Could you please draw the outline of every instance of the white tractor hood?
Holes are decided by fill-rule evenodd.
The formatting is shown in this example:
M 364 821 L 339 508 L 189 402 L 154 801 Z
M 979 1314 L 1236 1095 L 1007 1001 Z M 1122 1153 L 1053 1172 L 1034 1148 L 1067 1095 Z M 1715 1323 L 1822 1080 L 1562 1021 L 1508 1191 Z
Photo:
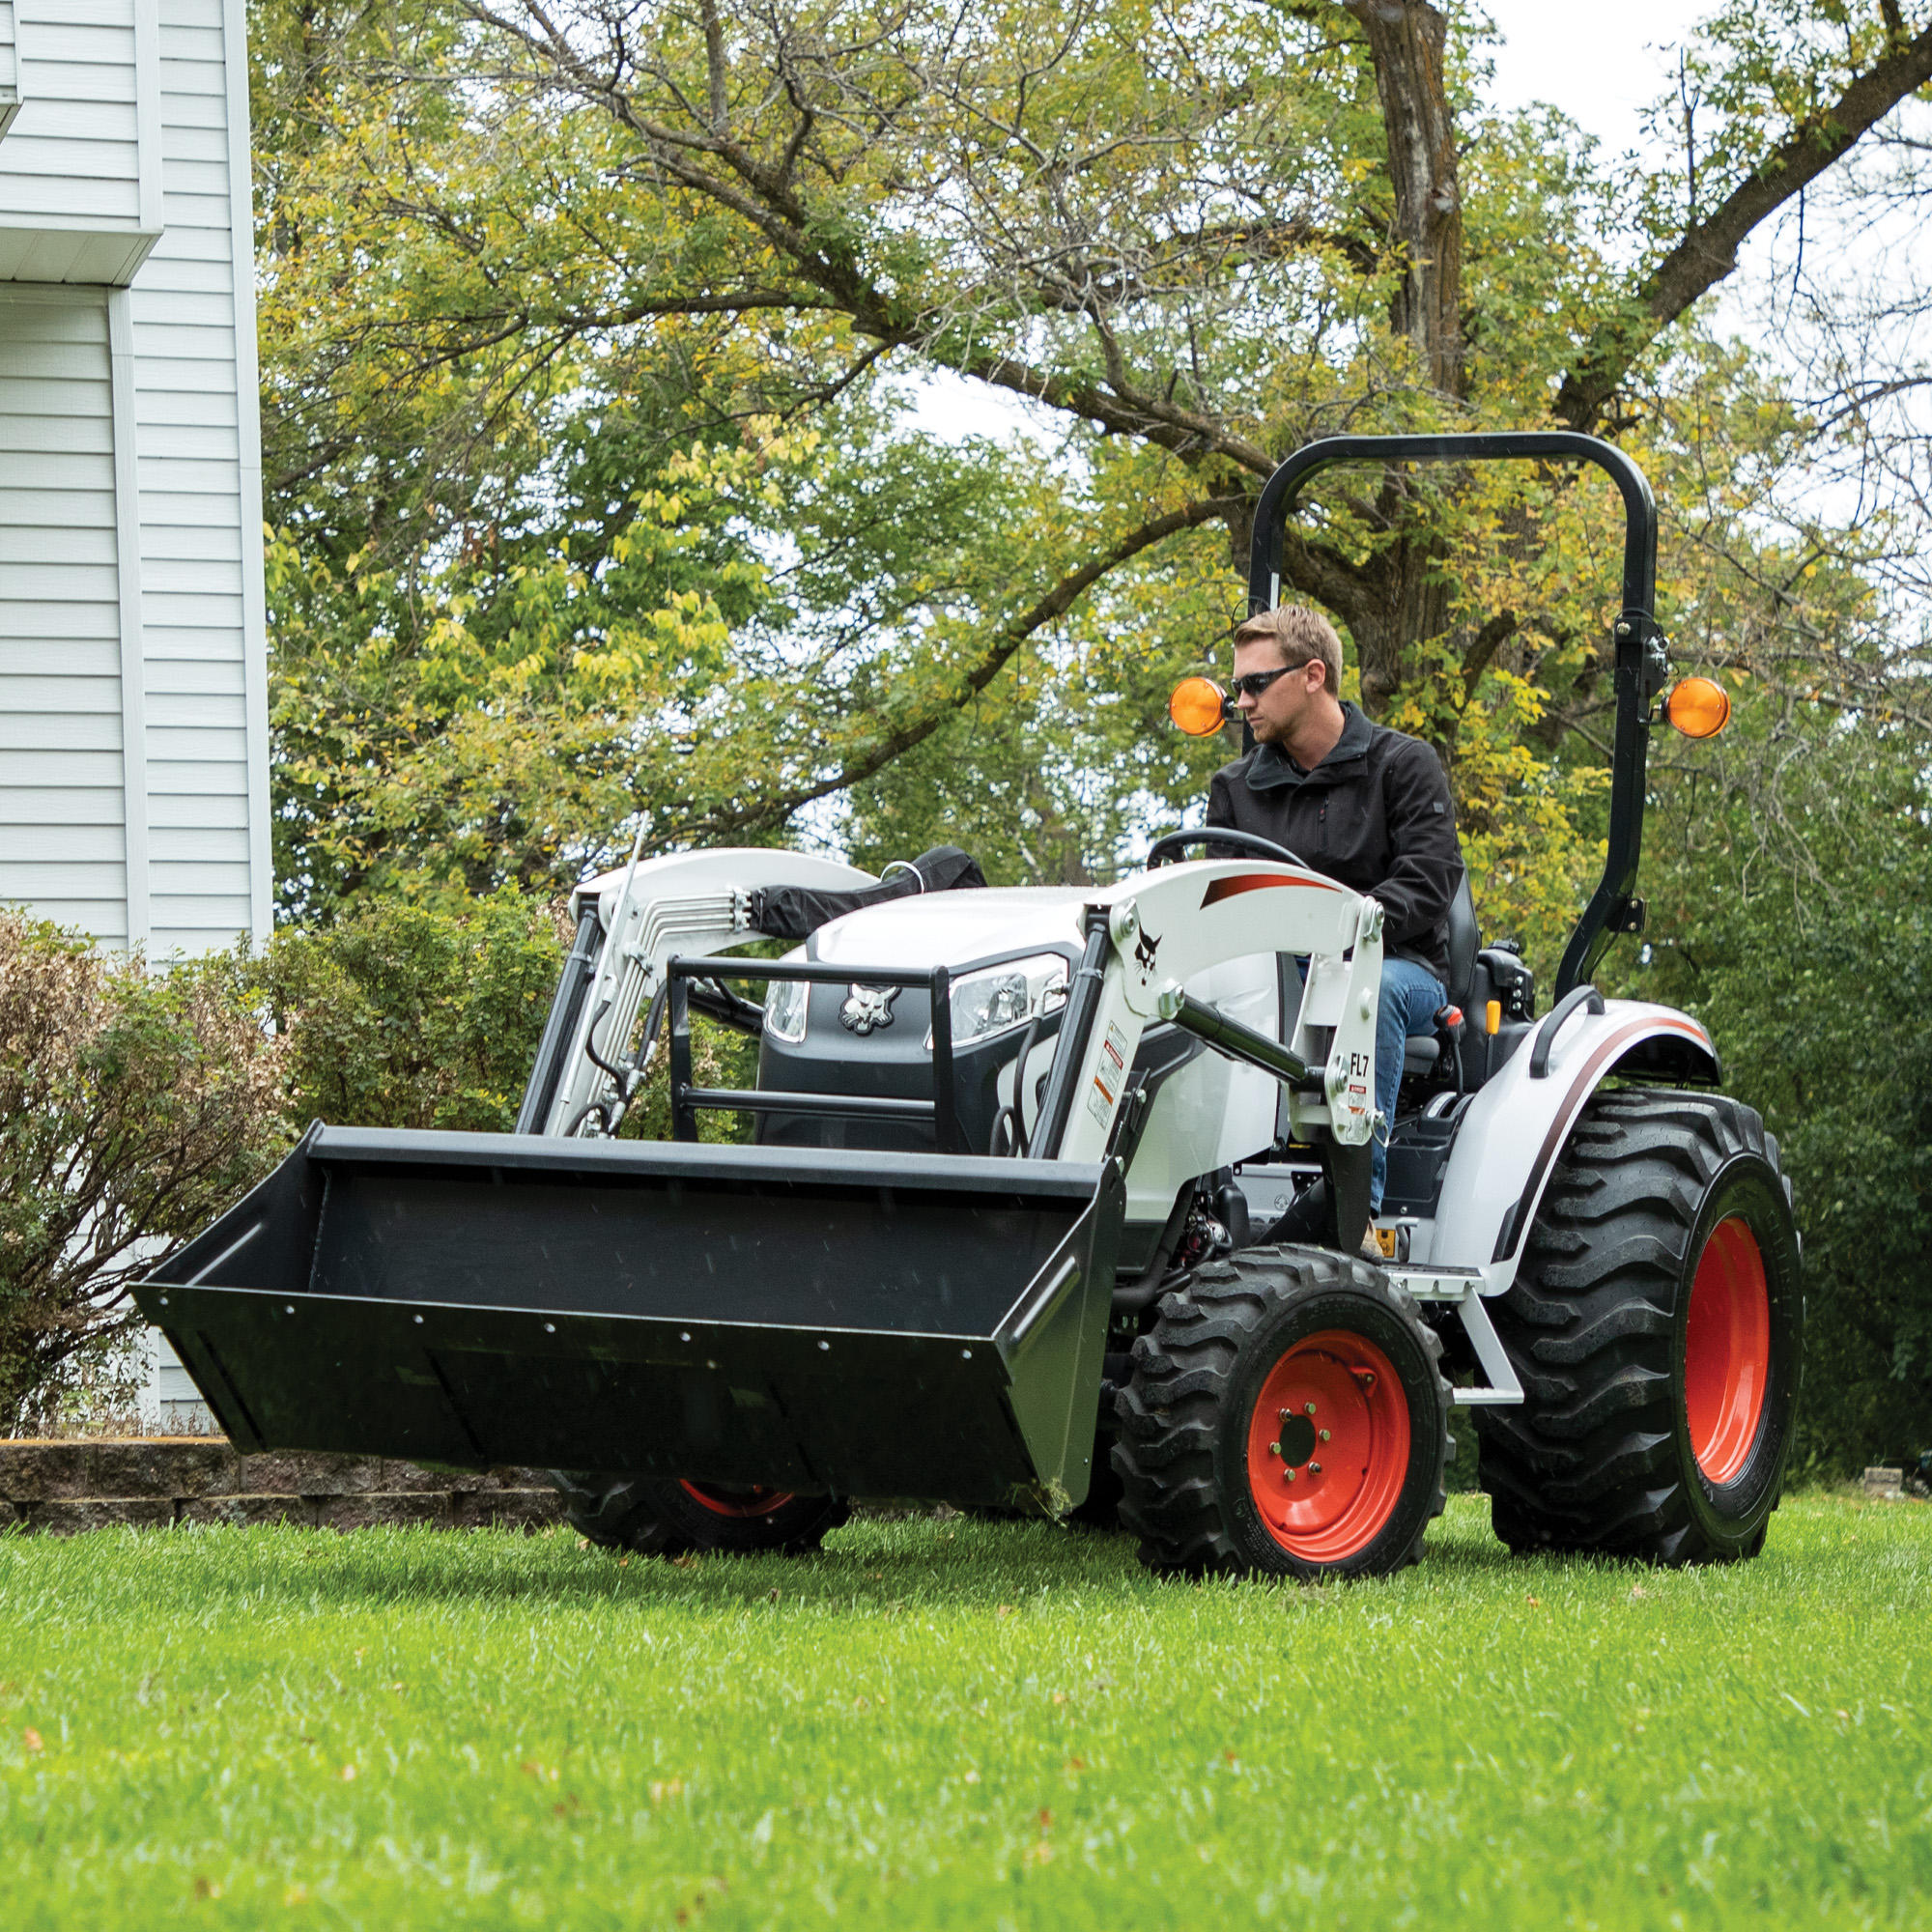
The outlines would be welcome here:
M 899 969 L 968 965 L 981 960 L 1050 949 L 1078 954 L 1083 943 L 1083 911 L 1094 896 L 1093 888 L 1040 888 L 959 890 L 917 895 L 846 914 L 816 930 L 805 952 L 822 963 Z

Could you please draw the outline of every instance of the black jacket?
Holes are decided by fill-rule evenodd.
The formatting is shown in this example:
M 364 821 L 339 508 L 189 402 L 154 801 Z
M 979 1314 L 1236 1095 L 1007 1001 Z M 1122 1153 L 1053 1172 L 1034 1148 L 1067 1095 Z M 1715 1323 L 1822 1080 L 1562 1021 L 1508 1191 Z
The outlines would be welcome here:
M 1345 727 L 1339 742 L 1317 767 L 1306 773 L 1277 746 L 1264 744 L 1213 776 L 1207 823 L 1256 833 L 1293 851 L 1313 869 L 1378 899 L 1385 909 L 1384 952 L 1420 962 L 1446 982 L 1448 968 L 1447 915 L 1463 867 L 1446 776 L 1435 752 L 1420 740 L 1372 723 L 1353 704 L 1344 703 Z

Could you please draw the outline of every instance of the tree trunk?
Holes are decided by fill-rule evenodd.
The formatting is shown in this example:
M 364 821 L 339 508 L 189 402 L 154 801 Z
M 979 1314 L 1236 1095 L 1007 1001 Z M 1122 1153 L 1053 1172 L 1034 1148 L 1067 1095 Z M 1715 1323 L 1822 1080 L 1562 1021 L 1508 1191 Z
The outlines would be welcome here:
M 1406 658 L 1410 644 L 1437 637 L 1448 625 L 1448 587 L 1434 545 L 1405 537 L 1394 543 L 1375 560 L 1378 596 L 1350 622 L 1360 668 L 1362 708 L 1373 720 L 1380 717 L 1392 699 L 1409 681 Z
M 1444 81 L 1445 16 L 1424 0 L 1348 0 L 1348 11 L 1363 28 L 1369 44 L 1387 143 L 1390 179 L 1395 203 L 1394 237 L 1406 271 L 1391 316 L 1396 331 L 1410 341 L 1428 384 L 1447 396 L 1461 399 L 1465 387 L 1462 317 L 1463 217 L 1454 117 Z
M 1460 402 L 1466 387 L 1462 323 L 1463 217 L 1455 127 L 1445 80 L 1446 17 L 1426 0 L 1348 0 L 1348 11 L 1363 29 L 1370 49 L 1384 128 L 1394 209 L 1391 238 L 1404 263 L 1404 279 L 1392 305 L 1391 326 L 1411 347 L 1421 378 L 1446 398 Z M 1368 562 L 1345 611 L 1360 661 L 1362 708 L 1375 719 L 1407 681 L 1406 660 L 1410 644 L 1441 634 L 1448 621 L 1448 594 L 1433 544 L 1399 536 Z M 1383 482 L 1379 505 L 1392 530 L 1403 527 L 1406 488 L 1399 474 L 1391 473 Z M 1320 595 L 1327 586 L 1298 581 L 1301 595 Z

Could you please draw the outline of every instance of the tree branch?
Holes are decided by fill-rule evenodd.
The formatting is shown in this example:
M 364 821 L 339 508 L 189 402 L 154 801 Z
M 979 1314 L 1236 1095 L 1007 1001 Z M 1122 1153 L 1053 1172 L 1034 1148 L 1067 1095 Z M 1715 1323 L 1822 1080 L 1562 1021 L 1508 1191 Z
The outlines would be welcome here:
M 1675 246 L 1654 267 L 1636 292 L 1634 308 L 1599 324 L 1559 390 L 1554 412 L 1573 429 L 1591 430 L 1634 359 L 1660 332 L 1736 268 L 1739 249 L 1753 230 L 1851 149 L 1879 119 L 1932 79 L 1932 25 L 1907 41 L 1894 37 L 1889 56 L 1853 81 L 1836 100 L 1806 119 L 1710 215 L 1691 223 Z
M 1483 625 L 1463 656 L 1462 668 L 1465 701 L 1474 697 L 1477 685 L 1502 644 L 1518 631 L 1520 621 L 1516 611 L 1505 611 L 1495 614 Z
M 684 828 L 685 836 L 708 836 L 775 829 L 808 804 L 861 783 L 931 735 L 949 718 L 988 686 L 1016 652 L 1033 636 L 1064 614 L 1089 589 L 1113 568 L 1178 533 L 1237 513 L 1244 498 L 1208 497 L 1141 526 L 1061 580 L 1024 613 L 1002 630 L 982 659 L 968 673 L 944 707 L 908 721 L 827 778 L 730 810 L 714 813 Z

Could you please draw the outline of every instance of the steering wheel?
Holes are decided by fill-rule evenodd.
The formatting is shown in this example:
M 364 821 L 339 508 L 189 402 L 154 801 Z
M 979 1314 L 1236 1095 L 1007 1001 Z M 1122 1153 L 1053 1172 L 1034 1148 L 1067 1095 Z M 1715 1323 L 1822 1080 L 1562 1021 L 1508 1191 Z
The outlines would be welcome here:
M 1306 862 L 1290 850 L 1261 836 L 1231 828 L 1211 827 L 1177 831 L 1161 836 L 1150 848 L 1146 863 L 1148 870 L 1169 862 L 1189 846 L 1211 843 L 1234 846 L 1242 852 L 1310 869 Z

